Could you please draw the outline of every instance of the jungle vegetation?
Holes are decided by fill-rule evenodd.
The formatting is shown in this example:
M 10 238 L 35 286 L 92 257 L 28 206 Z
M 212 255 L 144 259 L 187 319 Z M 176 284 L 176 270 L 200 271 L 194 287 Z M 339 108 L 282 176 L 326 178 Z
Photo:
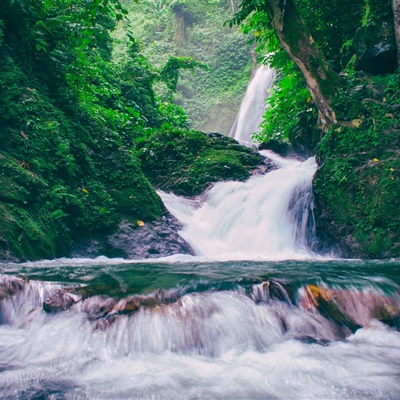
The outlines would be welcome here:
M 314 181 L 317 220 L 321 243 L 337 243 L 343 254 L 366 257 L 392 257 L 400 255 L 400 180 L 399 33 L 399 5 L 397 0 L 284 0 L 246 0 L 239 2 L 228 0 L 3 0 L 0 24 L 0 256 L 9 259 L 33 259 L 68 255 L 76 237 L 114 230 L 122 218 L 144 221 L 160 218 L 165 211 L 151 184 L 162 186 L 161 176 L 196 171 L 199 177 L 205 169 L 213 180 L 230 178 L 210 172 L 213 166 L 204 164 L 201 157 L 212 160 L 216 170 L 231 156 L 240 180 L 258 162 L 256 158 L 231 147 L 210 157 L 214 145 L 219 152 L 224 145 L 190 127 L 210 131 L 223 129 L 215 122 L 220 114 L 224 125 L 235 117 L 220 110 L 236 110 L 254 64 L 251 55 L 255 47 L 257 61 L 275 67 L 277 77 L 257 141 L 290 143 L 302 155 L 316 154 L 320 167 Z M 170 148 L 180 160 L 176 171 L 156 169 Z M 197 192 L 186 182 L 180 189 L 189 194 Z M 189 181 L 204 186 L 200 178 L 194 176 Z M 191 146 L 200 143 L 196 152 Z
M 400 205 L 400 159 L 399 155 L 400 133 L 400 86 L 399 63 L 400 44 L 399 25 L 400 6 L 398 1 L 378 0 L 338 0 L 328 1 L 302 0 L 270 1 L 244 0 L 238 12 L 229 24 L 239 24 L 247 34 L 252 34 L 258 47 L 259 59 L 277 69 L 278 79 L 267 102 L 269 106 L 264 116 L 263 129 L 256 137 L 259 142 L 290 142 L 298 151 L 308 154 L 315 154 L 320 167 L 314 180 L 314 187 L 319 235 L 327 243 L 338 242 L 342 252 L 352 256 L 383 257 L 398 256 L 400 252 L 400 220 L 398 212 Z

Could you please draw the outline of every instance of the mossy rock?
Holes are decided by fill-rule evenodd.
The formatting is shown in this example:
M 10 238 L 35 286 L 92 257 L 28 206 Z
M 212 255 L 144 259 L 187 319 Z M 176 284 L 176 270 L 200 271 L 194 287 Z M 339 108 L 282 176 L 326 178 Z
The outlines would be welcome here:
M 247 178 L 251 171 L 263 163 L 262 157 L 251 149 L 240 145 L 235 140 L 216 133 L 208 134 L 196 131 L 171 130 L 167 131 L 155 131 L 139 142 L 137 152 L 144 172 L 154 186 L 165 191 L 170 191 L 180 195 L 193 196 L 201 193 L 214 182 L 228 180 L 243 180 Z
M 25 209 L 15 205 L 0 203 L 0 259 L 16 261 L 25 260 L 33 260 L 41 258 L 53 258 L 62 256 L 67 254 L 71 246 L 71 240 L 69 236 L 67 227 L 59 220 L 57 213 L 46 216 L 40 216 L 35 211 Z
M 318 170 L 314 180 L 314 189 L 318 215 L 319 235 L 325 240 L 338 242 L 343 255 L 352 257 L 387 258 L 400 256 L 400 216 L 398 211 L 400 207 L 400 155 L 398 151 L 382 150 L 356 154 L 349 156 L 325 159 L 324 163 Z M 321 210 L 328 214 L 329 218 L 323 218 Z

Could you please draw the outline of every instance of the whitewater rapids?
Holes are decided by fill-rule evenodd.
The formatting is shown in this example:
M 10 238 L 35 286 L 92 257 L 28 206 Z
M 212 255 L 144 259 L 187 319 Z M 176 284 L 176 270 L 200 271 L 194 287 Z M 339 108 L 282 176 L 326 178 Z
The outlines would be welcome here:
M 216 184 L 202 196 L 196 199 L 190 199 L 159 191 L 159 194 L 169 211 L 183 224 L 183 228 L 179 233 L 193 248 L 197 256 L 218 260 L 239 260 L 264 259 L 268 260 L 303 259 L 317 257 L 310 250 L 310 241 L 314 240 L 313 201 L 311 185 L 317 167 L 314 157 L 302 162 L 294 159 L 285 159 L 269 151 L 260 152 L 280 166 L 266 175 L 256 175 L 243 182 L 221 182 Z
M 358 271 L 355 276 L 351 263 L 315 262 L 248 263 L 172 264 L 135 264 L 84 266 L 71 260 L 68 267 L 65 259 L 62 264 L 37 262 L 26 265 L 2 265 L 0 279 L 0 399 L 260 399 L 397 399 L 400 392 L 400 334 L 397 329 L 374 319 L 362 301 L 356 302 L 353 311 L 370 319 L 353 333 L 347 327 L 302 306 L 301 296 L 306 285 L 317 282 L 338 292 L 363 294 L 361 298 L 391 299 L 392 305 L 399 305 L 398 263 L 354 265 Z M 56 312 L 44 312 L 43 303 L 54 290 L 63 290 L 76 293 L 76 302 L 69 309 Z M 9 274 L 23 269 L 24 280 Z M 353 296 L 350 305 L 358 298 Z

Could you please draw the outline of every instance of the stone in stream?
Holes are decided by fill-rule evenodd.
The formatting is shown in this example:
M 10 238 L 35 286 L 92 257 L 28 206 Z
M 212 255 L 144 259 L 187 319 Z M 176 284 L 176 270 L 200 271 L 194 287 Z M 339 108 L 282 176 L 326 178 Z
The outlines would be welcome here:
M 0 275 L 0 301 L 6 298 L 15 294 L 23 289 L 26 281 L 24 279 L 11 276 L 2 275 L 1 277 Z
M 349 327 L 353 332 L 359 328 L 368 325 L 374 318 L 390 325 L 397 325 L 400 318 L 400 299 L 388 296 L 381 295 L 353 290 L 337 290 L 321 287 L 314 285 L 308 285 L 300 291 L 300 297 L 299 306 L 308 310 L 321 313 L 325 317 L 334 321 L 339 324 Z
M 76 295 L 71 293 L 69 293 L 62 289 L 54 289 L 49 295 L 43 302 L 43 307 L 44 311 L 49 312 L 54 312 L 66 310 L 68 309 L 77 302 L 81 300 L 81 296 Z
M 167 213 L 162 219 L 144 223 L 141 221 L 121 221 L 117 230 L 113 233 L 101 235 L 97 235 L 87 238 L 80 238 L 75 244 L 71 256 L 77 258 L 83 257 L 94 258 L 99 256 L 116 257 L 131 259 L 157 258 L 177 254 L 195 254 L 190 246 L 177 232 L 183 227 L 171 214 Z

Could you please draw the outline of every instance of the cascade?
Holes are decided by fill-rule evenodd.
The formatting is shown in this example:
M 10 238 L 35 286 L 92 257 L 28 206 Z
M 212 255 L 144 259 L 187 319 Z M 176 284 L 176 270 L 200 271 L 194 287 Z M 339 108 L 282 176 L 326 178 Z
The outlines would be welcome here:
M 199 198 L 194 200 L 166 193 L 158 192 L 167 208 L 184 226 L 180 234 L 185 240 L 189 242 L 197 255 L 215 259 L 284 259 L 307 258 L 314 256 L 308 249 L 309 241 L 312 237 L 312 210 L 313 205 L 311 191 L 312 179 L 316 169 L 315 159 L 311 158 L 304 162 L 284 159 L 269 151 L 261 151 L 263 155 L 273 160 L 281 167 L 264 175 L 253 176 L 245 182 L 219 182 Z
M 0 275 L 0 398 L 131 399 L 202 399 L 263 398 L 396 399 L 400 389 L 398 374 L 400 366 L 400 302 L 397 270 L 400 264 L 359 264 L 355 275 L 351 264 L 337 265 L 325 262 L 233 262 L 192 264 L 120 261 L 115 265 L 98 260 L 56 260 L 22 265 L 3 265 Z M 25 279 L 15 276 L 22 268 Z M 321 277 L 316 285 L 315 276 Z
M 265 110 L 265 100 L 268 96 L 268 90 L 272 84 L 274 76 L 274 71 L 268 67 L 263 65 L 257 69 L 249 84 L 242 102 L 237 116 L 229 135 L 238 141 L 246 143 L 252 142 L 251 135 L 255 132 L 259 132 L 259 126 L 262 121 L 262 117 Z
M 264 175 L 253 176 L 245 182 L 222 182 L 216 184 L 200 198 L 192 200 L 159 191 L 160 196 L 168 209 L 184 226 L 180 234 L 192 247 L 197 255 L 219 260 L 246 259 L 291 259 L 316 257 L 308 250 L 314 239 L 312 180 L 317 166 L 314 158 L 310 158 L 304 162 L 292 159 L 285 159 L 269 151 L 262 151 L 261 154 L 274 162 L 279 168 Z M 251 134 L 259 129 L 265 107 L 264 101 L 267 96 L 267 89 L 271 86 L 274 74 L 272 70 L 262 65 L 256 72 L 248 87 L 235 123 L 230 135 L 245 145 L 253 146 Z

